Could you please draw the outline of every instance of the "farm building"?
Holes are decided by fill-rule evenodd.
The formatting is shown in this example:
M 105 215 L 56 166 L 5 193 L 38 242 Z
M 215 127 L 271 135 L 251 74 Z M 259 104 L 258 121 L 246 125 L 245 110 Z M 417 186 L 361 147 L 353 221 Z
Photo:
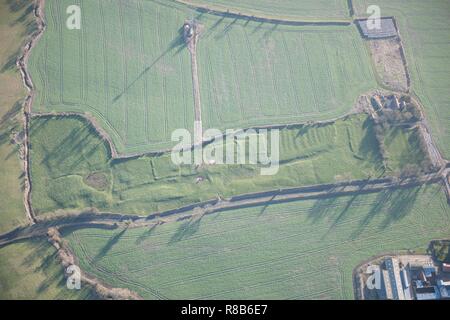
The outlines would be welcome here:
M 356 23 L 363 37 L 369 39 L 382 39 L 389 38 L 397 36 L 397 31 L 395 23 L 394 18 L 388 17 L 390 18 L 381 18 L 380 28 L 370 28 L 370 23 L 368 19 L 357 20 Z
M 385 290 L 385 295 L 387 299 L 400 300 L 411 299 L 409 292 L 405 296 L 405 291 L 409 291 L 409 280 L 405 283 L 404 279 L 402 284 L 402 281 L 400 273 L 399 260 L 390 257 L 385 260 L 385 269 L 382 274 L 383 278 L 383 282 Z

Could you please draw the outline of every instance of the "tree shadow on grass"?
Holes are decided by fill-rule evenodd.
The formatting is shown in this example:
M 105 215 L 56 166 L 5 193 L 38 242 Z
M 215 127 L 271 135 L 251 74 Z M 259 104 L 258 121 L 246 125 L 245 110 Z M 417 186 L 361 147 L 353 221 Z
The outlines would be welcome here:
M 382 211 L 387 203 L 389 203 L 392 196 L 392 190 L 384 190 L 378 193 L 372 206 L 368 212 L 365 216 L 361 221 L 358 227 L 353 232 L 350 236 L 350 239 L 356 239 L 362 234 L 366 227 L 370 224 L 374 217 Z
M 32 14 L 34 10 L 34 6 L 32 3 L 27 6 L 22 6 L 21 10 L 22 9 L 26 8 L 25 9 L 22 14 L 11 23 L 10 26 L 14 26 L 19 23 L 23 23 L 27 20 L 28 16 Z
M 385 229 L 394 223 L 400 220 L 410 213 L 414 206 L 422 187 L 415 187 L 417 188 L 402 189 L 396 190 L 392 196 L 389 207 L 387 209 L 386 217 L 382 223 L 380 224 L 379 229 Z
M 23 260 L 21 264 L 24 267 L 31 267 L 37 260 L 42 258 L 46 253 L 49 248 L 50 244 L 46 241 L 45 237 L 38 237 L 40 238 L 35 238 L 33 242 L 25 240 L 17 242 L 20 243 L 25 243 L 31 247 L 32 248 L 31 253 L 26 256 Z M 41 267 L 37 268 L 41 270 L 43 269 L 42 265 Z
M 124 234 L 127 230 L 127 228 L 124 228 L 124 229 L 111 237 L 108 241 L 103 248 L 101 248 L 97 255 L 93 258 L 93 263 L 95 263 L 108 254 L 108 252 L 112 249 L 115 244 L 117 244 L 120 239 Z
M 270 200 L 269 200 L 262 206 L 260 211 L 258 215 L 259 216 L 263 215 L 267 209 L 272 203 L 272 201 L 276 198 L 277 194 L 273 194 L 275 195 L 271 196 Z
M 198 218 L 192 218 L 189 220 L 181 224 L 172 236 L 170 240 L 169 241 L 169 245 L 174 244 L 193 235 L 198 231 L 201 221 L 202 217 Z
M 144 241 L 150 236 L 151 236 L 158 225 L 159 224 L 155 223 L 149 228 L 145 231 L 136 239 L 135 244 L 139 245 L 140 244 Z
M 0 73 L 4 73 L 11 70 L 15 69 L 17 59 L 20 54 L 20 49 L 18 49 L 7 58 L 5 63 L 1 66 L 0 71 Z
M 336 206 L 338 205 L 338 201 L 337 197 L 327 197 L 329 198 L 324 198 L 316 200 L 314 204 L 308 212 L 308 218 L 312 220 L 312 223 L 316 223 L 320 220 L 324 219 L 331 216 L 335 211 Z
M 9 9 L 13 12 L 17 12 L 25 8 L 31 2 L 28 0 L 7 0 L 7 5 L 8 3 Z
M 337 215 L 333 222 L 328 231 L 329 232 L 336 227 L 339 222 L 341 222 L 344 217 L 345 217 L 349 210 L 352 206 L 354 202 L 359 196 L 359 194 L 355 194 L 351 196 L 343 208 Z
M 214 36 L 215 41 L 216 40 L 219 40 L 226 36 L 228 32 L 229 32 L 239 19 L 237 18 L 236 18 L 228 24 L 222 31 Z
M 184 39 L 184 30 L 182 26 L 178 31 L 178 36 L 170 42 L 168 46 L 156 59 L 151 62 L 151 64 L 146 66 L 133 81 L 130 82 L 122 92 L 113 98 L 112 104 L 116 103 L 120 98 L 128 92 L 131 87 L 132 87 L 140 80 L 164 57 L 171 51 L 176 50 L 174 54 L 175 55 L 179 53 L 187 47 L 186 43 Z
M 22 101 L 18 100 L 20 101 L 16 101 L 12 107 L 1 117 L 0 122 L 0 126 L 1 126 L 7 122 L 7 121 L 12 119 L 13 118 L 22 110 L 22 105 L 23 107 Z
M 377 143 L 375 132 L 373 120 L 368 118 L 363 122 L 363 127 L 365 130 L 365 134 L 362 139 L 359 145 L 358 152 L 365 160 L 374 163 L 380 163 L 381 167 L 383 159 L 379 144 Z
M 270 36 L 271 36 L 272 33 L 275 32 L 279 25 L 278 23 L 273 23 L 273 24 L 269 29 L 265 31 L 262 37 L 262 38 L 266 38 Z

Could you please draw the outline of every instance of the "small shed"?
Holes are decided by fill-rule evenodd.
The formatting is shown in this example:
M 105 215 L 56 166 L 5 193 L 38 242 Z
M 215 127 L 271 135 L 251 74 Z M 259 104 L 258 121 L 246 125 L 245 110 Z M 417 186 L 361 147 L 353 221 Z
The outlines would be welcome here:
M 363 38 L 370 39 L 381 39 L 395 37 L 398 35 L 396 26 L 395 21 L 393 17 L 385 17 L 380 19 L 380 28 L 371 28 L 370 23 L 368 19 L 360 19 L 355 21 L 361 34 Z

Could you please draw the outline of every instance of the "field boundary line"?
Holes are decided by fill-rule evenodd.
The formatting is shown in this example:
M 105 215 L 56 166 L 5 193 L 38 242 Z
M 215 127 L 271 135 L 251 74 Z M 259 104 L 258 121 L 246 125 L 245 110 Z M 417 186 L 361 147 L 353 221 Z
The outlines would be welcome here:
M 31 50 L 41 38 L 46 28 L 46 23 L 44 17 L 44 12 L 45 0 L 35 0 L 33 6 L 33 12 L 37 25 L 37 30 L 30 35 L 29 39 L 21 51 L 21 55 L 16 59 L 16 65 L 21 75 L 22 81 L 28 93 L 23 104 L 23 124 L 24 128 L 23 149 L 23 154 L 21 157 L 23 160 L 23 168 L 25 172 L 24 187 L 24 194 L 23 198 L 26 214 L 31 225 L 35 224 L 36 220 L 32 205 L 32 183 L 30 163 L 30 126 L 31 110 L 36 94 L 33 82 L 27 68 Z
M 86 284 L 91 287 L 100 298 L 118 300 L 143 300 L 137 293 L 125 288 L 116 288 L 108 286 L 94 277 L 83 271 L 81 271 L 81 282 Z M 72 265 L 80 265 L 77 258 L 73 252 L 62 238 L 58 228 L 52 227 L 47 230 L 46 235 L 49 241 L 56 250 L 57 255 L 61 265 L 64 269 L 64 276 L 67 277 L 70 275 L 65 269 Z
M 214 5 L 202 5 L 197 3 L 193 3 L 185 0 L 174 0 L 174 1 L 198 12 L 217 16 L 261 22 L 266 23 L 287 25 L 300 26 L 343 26 L 350 25 L 352 21 L 351 17 L 342 18 L 326 19 L 304 18 L 306 17 L 296 19 L 280 16 L 270 16 L 262 14 L 252 14 L 252 15 L 240 12 L 233 8 L 227 8 L 227 10 L 218 7 Z
M 442 172 L 426 174 L 418 178 L 407 178 L 400 180 L 391 177 L 387 178 L 368 180 L 355 180 L 331 184 L 316 185 L 281 189 L 238 195 L 225 199 L 214 199 L 160 212 L 155 212 L 145 216 L 139 215 L 130 215 L 107 212 L 100 212 L 90 209 L 81 213 L 74 212 L 71 214 L 67 213 L 60 215 L 37 217 L 35 226 L 19 227 L 9 232 L 0 235 L 0 247 L 21 240 L 44 235 L 48 227 L 70 227 L 97 224 L 107 224 L 116 226 L 122 223 L 131 222 L 138 227 L 158 223 L 168 223 L 192 218 L 195 213 L 189 212 L 195 209 L 200 209 L 203 214 L 209 214 L 242 208 L 304 200 L 323 199 L 344 196 L 374 193 L 389 189 L 392 190 L 409 188 L 437 183 L 442 185 Z

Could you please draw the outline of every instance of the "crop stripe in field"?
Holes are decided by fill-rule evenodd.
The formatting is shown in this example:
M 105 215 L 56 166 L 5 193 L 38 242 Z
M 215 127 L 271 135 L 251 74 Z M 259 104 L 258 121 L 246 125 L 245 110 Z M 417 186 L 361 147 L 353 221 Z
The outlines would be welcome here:
M 64 81 L 63 83 L 64 75 L 63 60 L 64 56 L 63 49 L 64 42 L 63 40 L 62 23 L 60 17 L 62 15 L 61 8 L 61 1 L 56 1 L 57 18 L 57 26 L 59 26 L 58 32 L 59 31 L 60 60 L 59 71 L 60 69 L 60 103 L 64 105 L 64 98 L 63 94 L 64 90 Z
M 327 51 L 327 47 L 324 42 L 324 38 L 321 34 L 320 38 L 324 52 L 325 59 L 326 73 L 327 77 L 328 75 L 328 79 L 324 79 L 328 86 L 330 94 L 331 93 L 330 97 L 333 98 L 338 96 L 336 96 L 335 87 L 335 79 L 333 79 L 333 75 L 332 74 L 331 69 L 328 52 Z
M 402 229 L 409 230 L 410 225 L 408 228 L 408 226 L 404 226 L 404 228 Z M 375 235 L 370 238 L 372 238 L 380 235 Z M 324 248 L 321 248 L 321 250 L 324 250 Z
M 247 28 L 244 26 L 242 30 L 244 37 L 245 42 L 247 46 L 247 51 L 249 55 L 250 61 L 250 67 L 251 71 L 256 95 L 255 100 L 258 106 L 258 110 L 256 110 L 256 114 L 259 114 L 263 112 L 263 110 L 261 102 L 261 98 L 262 96 L 258 80 L 257 82 L 256 69 L 254 63 L 254 59 L 253 50 L 252 50 L 250 41 L 248 37 L 248 34 L 246 30 Z
M 216 276 L 219 275 L 227 274 L 244 270 L 248 271 L 253 270 L 260 268 L 268 268 L 268 266 L 274 267 L 279 264 L 285 263 L 292 260 L 311 255 L 312 254 L 317 254 L 331 248 L 350 242 L 355 240 L 348 240 L 337 243 L 331 243 L 325 246 L 317 248 L 311 249 L 306 250 L 295 253 L 288 254 L 283 256 L 260 261 L 255 263 L 248 263 L 244 265 L 233 266 L 221 269 L 221 270 L 207 272 L 180 279 L 169 281 L 164 282 L 160 284 L 163 287 L 167 287 L 186 283 L 196 281 L 197 279 Z
M 303 49 L 306 59 L 307 68 L 308 68 L 309 79 L 313 80 L 314 79 L 310 61 L 307 47 L 309 46 L 304 45 L 306 41 L 302 33 L 299 36 L 300 40 L 300 44 L 298 39 L 296 37 L 297 47 L 298 47 Z M 314 84 L 311 88 L 311 91 L 313 95 L 314 108 L 313 109 L 315 114 L 319 113 L 319 109 L 317 96 L 316 87 Z
M 44 42 L 44 47 L 42 57 L 44 68 L 39 68 L 38 71 L 39 77 L 41 81 L 42 84 L 47 88 L 49 88 L 48 81 L 48 73 L 46 72 L 48 63 L 48 43 L 47 38 L 46 38 L 39 40 Z M 48 95 L 47 90 L 43 90 L 39 92 L 40 96 L 40 103 L 38 104 L 39 110 L 39 112 L 44 112 L 43 108 L 47 103 Z M 35 105 L 30 107 L 32 108 L 36 107 L 36 103 Z
M 84 60 L 84 39 L 83 34 L 87 24 L 84 24 L 80 31 L 77 31 L 76 33 L 78 40 L 78 58 L 79 64 L 77 70 L 79 74 L 78 91 L 79 89 L 79 100 L 85 102 L 83 89 L 84 87 L 84 71 L 85 67 Z M 82 18 L 84 18 L 83 13 L 84 10 L 81 10 L 81 17 L 82 21 L 86 21 Z M 76 3 L 79 7 L 81 7 L 80 0 L 77 0 Z M 73 103 L 73 99 L 71 102 Z
M 331 244 L 325 247 L 319 247 L 315 249 L 311 249 L 306 251 L 294 254 L 295 258 L 302 257 L 306 256 L 308 254 L 312 254 L 314 250 L 318 251 L 322 251 L 337 245 L 335 244 Z M 144 271 L 150 268 L 161 267 L 167 265 L 173 264 L 174 263 L 178 263 L 178 260 L 174 261 L 171 261 L 164 263 L 156 265 L 148 266 L 132 270 L 135 273 Z M 212 255 L 219 254 L 221 253 L 215 252 L 211 254 L 205 254 L 197 255 L 194 257 L 179 259 L 183 261 L 190 260 L 194 260 L 198 258 L 206 257 L 206 256 L 210 257 Z M 260 245 L 247 245 L 231 251 L 235 252 L 240 250 L 243 248 L 251 247 Z M 341 242 L 349 244 L 355 243 L 356 240 L 352 239 Z M 398 230 L 408 230 L 408 226 L 403 226 Z M 284 240 L 290 237 L 285 237 L 283 238 L 278 238 L 273 241 L 280 240 Z M 370 239 L 374 237 L 379 236 L 380 235 L 373 235 L 366 238 L 366 239 Z M 249 267 L 253 268 L 256 265 L 250 264 Z M 306 238 L 304 242 L 309 242 Z M 421 224 L 414 224 L 418 226 Z M 261 262 L 266 264 L 267 262 Z M 324 229 L 329 229 L 327 228 L 321 228 Z M 302 235 L 301 233 L 297 235 Z M 299 245 L 302 243 L 300 241 Z M 346 224 L 348 223 L 343 223 Z
M 273 96 L 275 101 L 276 109 L 276 116 L 282 115 L 281 114 L 281 108 L 279 100 L 279 95 L 277 94 L 281 91 L 278 91 L 277 88 L 276 81 L 274 77 L 275 72 L 273 64 L 275 64 L 271 62 L 271 60 L 268 52 L 270 51 L 265 48 L 262 48 L 263 53 L 264 52 L 267 64 L 269 65 L 270 71 L 270 76 L 269 76 L 271 80 L 273 91 L 274 89 Z
M 345 66 L 344 59 L 339 59 L 338 65 L 339 71 L 339 78 L 343 80 L 341 81 L 345 81 L 345 80 L 348 76 L 345 71 L 344 72 Z M 337 34 L 336 36 L 338 40 L 338 42 L 342 43 L 343 42 L 343 38 L 341 34 Z
M 322 266 L 312 271 L 302 272 L 299 274 L 292 275 L 291 272 L 280 274 L 276 277 L 268 280 L 260 281 L 250 285 L 245 286 L 246 289 L 253 289 L 258 288 L 277 283 L 281 283 L 289 281 L 305 276 L 305 277 L 314 276 L 319 276 L 325 272 L 332 271 L 332 266 Z M 238 287 L 232 289 L 215 292 L 210 294 L 197 297 L 193 298 L 193 300 L 206 300 L 217 299 L 217 297 L 226 294 L 234 293 L 238 291 L 242 291 L 242 287 Z
M 183 66 L 182 56 L 180 53 L 178 56 L 178 60 L 179 68 L 182 70 L 181 75 L 181 88 L 183 103 L 183 119 L 184 127 L 190 131 L 189 128 L 191 128 L 192 124 L 192 123 L 189 119 L 187 112 L 188 113 L 187 107 L 188 109 L 189 104 L 187 100 L 187 96 L 184 92 L 188 92 L 186 83 L 186 77 L 185 79 L 186 74 L 185 69 Z
M 337 291 L 340 289 L 332 288 L 326 288 L 328 289 L 323 289 L 323 290 L 308 294 L 303 294 L 291 296 L 285 299 L 288 300 L 319 300 L 325 294 L 326 294 Z M 335 298 L 339 299 L 342 299 L 342 296 L 338 297 Z
M 207 89 L 210 103 L 214 102 L 214 108 L 211 108 L 211 110 L 216 110 L 216 112 L 214 112 L 214 116 L 219 120 L 219 123 L 223 123 L 222 114 L 222 108 L 219 107 L 219 103 L 218 98 L 216 85 L 217 81 L 213 81 L 215 80 L 213 73 L 213 70 L 211 60 L 210 58 L 211 56 L 209 52 L 209 48 L 205 47 L 205 58 L 207 62 L 208 76 L 208 81 L 211 85 L 212 90 L 208 90 Z M 213 112 L 208 112 L 208 116 L 210 125 L 211 125 L 216 122 L 212 121 Z M 212 91 L 213 95 L 212 99 L 211 97 L 211 92 Z
M 122 106 L 124 114 L 123 124 L 124 126 L 122 139 L 125 146 L 127 145 L 128 125 L 128 95 L 127 91 L 128 75 L 128 66 L 127 61 L 125 58 L 126 53 L 125 38 L 124 31 L 125 27 L 123 15 L 123 5 L 122 0 L 118 0 L 119 24 L 120 28 L 121 42 L 122 48 L 121 52 L 123 69 L 122 68 L 123 88 L 123 95 Z
M 167 77 L 163 76 L 161 77 L 162 83 L 162 89 L 161 87 L 162 93 L 163 102 L 164 118 L 164 125 L 163 136 L 161 137 L 162 141 L 167 135 L 169 130 L 168 129 L 168 118 L 167 97 L 167 89 L 166 78 Z M 159 52 L 163 52 L 163 47 L 161 33 L 161 12 L 159 8 L 159 7 L 156 8 L 157 30 L 157 39 Z M 164 57 L 160 58 L 164 61 Z
M 142 1 L 144 0 L 138 0 L 137 3 L 139 32 L 140 46 L 140 54 L 142 61 L 143 66 L 146 66 L 145 51 L 144 31 L 143 28 L 143 18 L 142 14 L 143 10 Z M 144 87 L 143 91 L 144 95 L 144 129 L 145 139 L 146 143 L 149 143 L 149 127 L 148 122 L 149 114 L 148 110 L 149 106 L 148 89 L 148 81 L 146 76 L 143 80 L 144 82 Z
M 86 23 L 87 19 L 85 12 L 85 10 L 81 10 L 82 21 L 85 21 L 81 34 L 81 39 L 83 51 L 81 66 L 84 73 L 81 79 L 82 84 L 80 84 L 82 92 L 81 98 L 84 103 L 88 105 L 89 82 L 89 77 L 88 62 L 87 64 L 88 58 L 88 43 L 87 39 L 88 29 L 88 23 Z M 84 7 L 84 0 L 79 0 L 82 8 Z M 96 90 L 98 89 L 96 86 Z
M 244 108 L 242 100 L 242 93 L 240 89 L 240 83 L 237 68 L 236 59 L 232 45 L 232 43 L 230 39 L 229 32 L 227 32 L 225 36 L 226 36 L 227 41 L 227 45 L 230 55 L 232 63 L 232 69 L 235 81 L 233 81 L 235 91 L 237 95 L 238 103 L 240 110 L 241 119 L 242 118 L 244 118 Z
M 362 60 L 362 53 L 360 49 L 359 48 L 358 44 L 357 44 L 355 39 L 352 39 L 351 42 L 352 42 L 353 52 L 355 52 L 356 60 L 357 58 L 357 63 L 355 64 L 355 62 L 351 62 L 353 63 L 358 66 L 362 66 L 366 65 Z
M 49 24 L 48 28 L 50 28 L 50 20 L 52 24 L 52 27 L 56 29 L 57 27 L 57 23 L 54 12 L 55 8 L 53 4 L 51 3 L 47 3 L 46 6 L 48 7 L 45 14 L 49 14 L 49 18 L 47 18 Z M 44 112 L 48 107 L 48 105 L 51 101 L 50 89 L 47 93 L 47 90 L 43 90 L 47 95 L 47 99 L 44 104 L 40 107 L 40 112 Z M 49 80 L 50 75 L 48 71 L 45 75 L 47 84 L 47 88 L 50 88 L 49 83 L 50 85 L 50 78 Z M 59 92 L 58 97 L 59 100 L 54 102 L 60 104 L 62 103 L 61 96 L 61 92 Z M 48 70 L 47 67 L 49 58 L 48 55 L 48 51 L 47 49 L 46 56 L 46 70 Z M 43 38 L 47 43 L 47 47 L 48 45 L 48 35 L 44 33 Z M 52 82 L 55 86 L 56 90 L 56 86 L 60 83 L 55 83 L 55 79 L 53 79 Z M 58 81 L 59 80 L 58 75 L 56 77 Z M 59 78 L 63 75 L 59 74 Z
M 166 297 L 157 290 L 147 287 L 146 287 L 139 283 L 123 277 L 119 275 L 112 270 L 105 269 L 103 266 L 99 266 L 98 264 L 94 263 L 93 259 L 88 253 L 86 248 L 82 244 L 82 243 L 75 233 L 74 235 L 73 233 L 74 239 L 86 261 L 87 261 L 89 266 L 98 272 L 107 275 L 114 274 L 116 279 L 127 285 L 128 288 L 130 283 L 133 286 L 138 287 L 145 291 L 150 293 L 157 298 L 163 300 L 169 299 Z
M 105 117 L 105 121 L 109 123 L 111 118 L 110 95 L 109 89 L 108 66 L 108 57 L 107 42 L 108 40 L 106 34 L 106 28 L 103 8 L 102 4 L 103 0 L 97 0 L 99 11 L 100 19 L 101 27 L 100 25 L 101 33 L 102 51 L 103 63 L 104 85 L 103 89 L 105 94 L 105 109 L 106 113 Z M 118 132 L 115 133 L 118 134 Z
M 290 83 L 292 92 L 296 105 L 295 107 L 294 105 L 294 109 L 297 115 L 299 115 L 301 106 L 297 91 L 295 87 L 295 77 L 293 71 L 294 73 L 294 66 L 291 59 L 290 53 L 288 49 L 285 37 L 284 32 L 281 32 L 282 43 L 284 51 L 284 55 L 286 56 L 286 61 L 288 62 L 288 66 L 290 78 Z
M 164 263 L 131 270 L 134 272 L 141 272 L 150 268 L 160 267 L 188 260 L 193 260 L 207 256 L 210 257 L 217 254 L 221 254 L 223 252 L 212 251 L 214 252 L 206 252 L 201 254 L 193 255 L 187 258 L 186 257 L 168 261 Z M 271 240 L 271 243 L 279 241 L 283 241 L 301 236 L 303 236 L 317 232 L 322 230 L 329 229 L 329 227 L 322 227 L 310 232 L 304 232 L 286 235 Z M 184 239 L 183 241 L 195 240 L 211 236 L 217 236 L 228 232 L 220 231 L 213 232 L 210 232 L 205 234 Z M 251 243 L 249 244 L 240 246 L 226 252 L 236 252 L 244 249 L 253 248 L 257 248 L 261 243 L 255 244 Z M 359 216 L 340 222 L 333 225 L 333 228 L 346 225 L 360 220 Z M 250 221 L 247 223 L 238 227 L 233 226 L 233 231 L 239 230 L 241 232 L 254 226 L 254 224 Z M 115 257 L 125 255 L 129 253 L 128 249 L 123 251 L 117 251 L 109 255 L 110 257 L 115 256 Z M 92 239 L 105 238 L 110 238 L 96 235 L 92 235 L 87 237 Z M 121 236 L 121 240 L 134 239 L 134 237 Z M 165 240 L 164 242 L 155 242 L 154 245 L 161 246 L 165 244 Z M 279 223 L 280 217 L 269 217 L 272 219 L 276 218 Z M 352 203 L 355 205 L 362 205 L 358 203 Z M 219 225 L 223 227 L 223 223 Z M 302 242 L 298 242 L 299 246 Z

